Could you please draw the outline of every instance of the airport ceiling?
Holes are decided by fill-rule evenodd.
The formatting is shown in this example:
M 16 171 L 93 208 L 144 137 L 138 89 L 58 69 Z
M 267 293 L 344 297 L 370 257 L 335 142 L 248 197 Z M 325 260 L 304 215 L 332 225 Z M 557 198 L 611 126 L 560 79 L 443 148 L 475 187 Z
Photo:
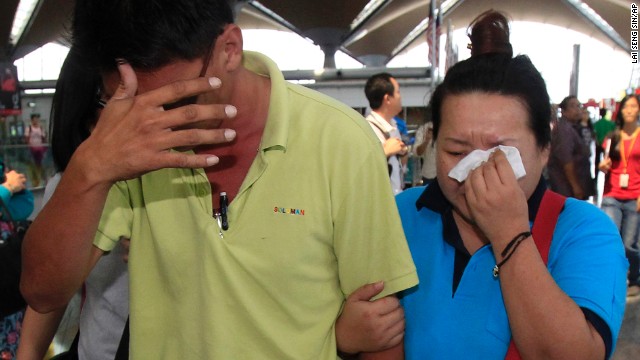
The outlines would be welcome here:
M 424 42 L 426 33 L 419 27 L 429 15 L 430 0 L 259 0 L 229 0 L 236 5 L 237 23 L 244 29 L 274 29 L 292 31 L 311 39 L 329 54 L 339 48 L 367 65 L 383 65 L 400 52 Z M 555 25 L 580 32 L 626 52 L 630 49 L 631 38 L 630 11 L 632 1 L 623 0 L 442 0 L 443 24 L 451 23 L 454 29 L 466 28 L 470 21 L 480 13 L 491 8 L 503 11 L 514 21 L 529 21 Z M 74 0 L 40 0 L 26 30 L 15 46 L 9 42 L 10 29 L 19 0 L 0 0 L 0 41 L 4 42 L 4 52 L 0 54 L 0 60 L 12 61 L 22 57 L 45 44 L 54 41 L 66 44 L 66 33 Z M 610 26 L 600 25 L 594 19 L 593 13 L 580 4 L 586 4 Z M 325 61 L 325 67 L 332 67 L 331 61 Z M 538 41 L 554 41 L 542 38 Z

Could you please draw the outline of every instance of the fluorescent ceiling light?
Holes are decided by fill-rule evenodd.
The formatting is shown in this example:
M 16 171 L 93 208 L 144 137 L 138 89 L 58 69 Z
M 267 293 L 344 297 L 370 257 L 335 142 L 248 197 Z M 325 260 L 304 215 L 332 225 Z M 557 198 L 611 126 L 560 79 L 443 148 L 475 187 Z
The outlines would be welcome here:
M 19 4 L 15 15 L 14 20 L 11 31 L 10 38 L 10 43 L 15 46 L 22 35 L 37 5 L 39 0 L 21 0 Z
M 368 18 L 387 2 L 386 0 L 370 0 L 368 4 L 364 7 L 351 23 L 350 28 L 352 30 L 358 27 Z
M 621 36 L 614 30 L 612 26 L 608 23 L 594 10 L 587 4 L 580 0 L 565 0 L 568 4 L 572 6 L 584 17 L 594 25 L 619 46 L 624 49 L 629 46 Z

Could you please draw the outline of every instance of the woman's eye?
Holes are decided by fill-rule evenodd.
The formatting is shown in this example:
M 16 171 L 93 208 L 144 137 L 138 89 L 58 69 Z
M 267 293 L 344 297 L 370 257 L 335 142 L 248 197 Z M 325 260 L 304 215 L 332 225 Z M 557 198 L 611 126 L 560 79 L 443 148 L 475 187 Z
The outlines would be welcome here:
M 467 154 L 464 152 L 448 151 L 447 153 L 452 156 L 457 157 L 463 157 Z

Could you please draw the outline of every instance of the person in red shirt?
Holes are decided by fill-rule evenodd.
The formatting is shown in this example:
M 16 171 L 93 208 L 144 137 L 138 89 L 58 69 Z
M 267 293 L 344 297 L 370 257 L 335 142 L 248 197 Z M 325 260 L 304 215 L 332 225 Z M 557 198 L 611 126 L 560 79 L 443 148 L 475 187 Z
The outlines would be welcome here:
M 604 140 L 604 158 L 599 164 L 599 169 L 606 174 L 603 197 L 601 208 L 616 223 L 624 242 L 626 254 L 630 264 L 628 278 L 629 284 L 627 296 L 640 296 L 640 256 L 638 232 L 640 205 L 640 142 L 636 141 L 640 132 L 640 127 L 637 122 L 640 111 L 640 99 L 635 95 L 628 95 L 620 102 L 620 109 L 616 117 L 616 129 Z

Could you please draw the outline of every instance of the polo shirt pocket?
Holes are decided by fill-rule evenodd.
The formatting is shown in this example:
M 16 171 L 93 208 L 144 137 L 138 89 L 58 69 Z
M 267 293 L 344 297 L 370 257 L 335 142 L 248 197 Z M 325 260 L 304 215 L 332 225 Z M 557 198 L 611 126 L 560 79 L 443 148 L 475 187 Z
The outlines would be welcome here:
M 504 302 L 500 291 L 497 294 L 493 295 L 493 299 L 486 322 L 486 328 L 490 334 L 494 336 L 503 343 L 508 344 L 511 340 L 511 332 Z

